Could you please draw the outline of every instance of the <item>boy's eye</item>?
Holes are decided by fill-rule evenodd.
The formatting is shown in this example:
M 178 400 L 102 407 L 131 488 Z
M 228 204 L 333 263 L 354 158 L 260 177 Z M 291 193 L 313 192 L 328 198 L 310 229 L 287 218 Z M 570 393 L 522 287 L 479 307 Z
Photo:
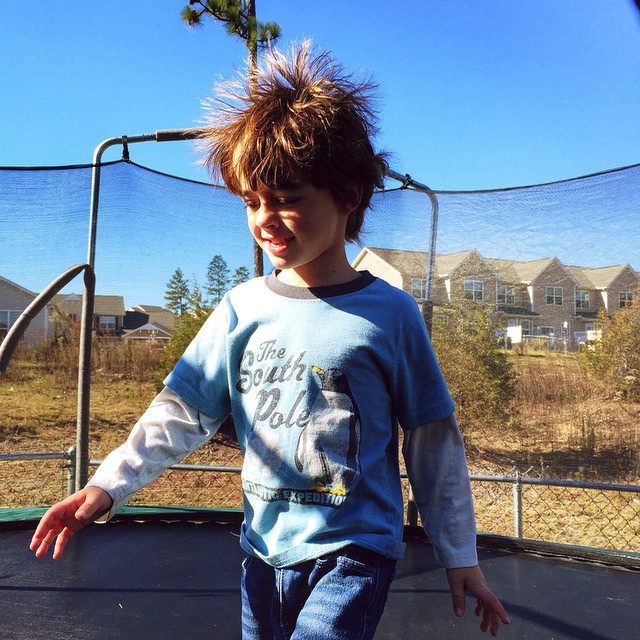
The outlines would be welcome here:
M 299 198 L 297 197 L 290 197 L 286 198 L 281 198 L 277 199 L 277 204 L 280 206 L 292 206 L 296 204 L 299 200 Z
M 262 202 L 259 198 L 247 197 L 242 198 L 243 203 L 246 208 L 252 210 L 260 209 L 259 208 L 264 201 L 265 206 L 269 206 L 277 208 L 286 208 L 295 206 L 301 199 L 301 197 L 297 195 L 293 196 L 276 196 L 266 199 Z

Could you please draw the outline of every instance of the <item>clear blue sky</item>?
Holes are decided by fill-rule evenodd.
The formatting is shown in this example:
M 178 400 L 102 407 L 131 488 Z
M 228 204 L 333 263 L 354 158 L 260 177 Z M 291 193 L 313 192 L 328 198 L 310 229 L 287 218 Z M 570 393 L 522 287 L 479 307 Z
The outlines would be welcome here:
M 257 0 L 259 19 L 278 21 L 282 28 L 281 46 L 308 36 L 357 74 L 373 77 L 379 84 L 380 146 L 393 153 L 393 168 L 439 190 L 466 190 L 526 185 L 564 179 L 640 162 L 640 14 L 632 0 L 407 0 Z M 179 19 L 184 0 L 89 1 L 28 5 L 4 4 L 0 12 L 0 166 L 40 166 L 91 163 L 94 148 L 105 138 L 192 126 L 201 118 L 200 101 L 208 96 L 215 78 L 231 76 L 245 59 L 244 44 L 227 36 L 221 24 L 210 21 L 200 29 L 190 30 Z M 132 160 L 162 171 L 196 179 L 206 179 L 187 144 L 143 144 L 132 148 Z M 117 159 L 114 151 L 105 159 Z

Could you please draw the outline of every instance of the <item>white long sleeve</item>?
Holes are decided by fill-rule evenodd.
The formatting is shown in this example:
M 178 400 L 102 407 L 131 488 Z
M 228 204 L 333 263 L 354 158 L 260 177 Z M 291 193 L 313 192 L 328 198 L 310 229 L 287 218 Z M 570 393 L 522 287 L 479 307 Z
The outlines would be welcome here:
M 477 562 L 475 515 L 463 440 L 454 415 L 406 432 L 404 436 L 403 453 L 416 504 L 425 530 L 433 546 L 438 562 L 446 568 L 475 566 Z
M 88 483 L 88 486 L 96 486 L 106 491 L 113 500 L 113 505 L 108 517 L 109 519 L 131 498 L 134 493 L 154 480 L 167 468 L 207 442 L 215 433 L 223 420 L 204 415 L 183 400 L 170 389 L 165 388 L 152 402 L 146 411 L 135 425 L 126 441 L 107 456 Z

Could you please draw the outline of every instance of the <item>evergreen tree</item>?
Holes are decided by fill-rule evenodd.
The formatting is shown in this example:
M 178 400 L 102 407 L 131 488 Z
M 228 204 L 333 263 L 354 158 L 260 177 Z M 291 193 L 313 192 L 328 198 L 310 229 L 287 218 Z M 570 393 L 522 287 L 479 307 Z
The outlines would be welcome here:
M 207 307 L 202 289 L 198 281 L 194 275 L 193 278 L 193 283 L 188 298 L 188 306 L 189 310 L 192 315 L 197 314 L 202 311 L 208 311 Z
M 250 70 L 255 69 L 257 62 L 257 55 L 258 47 L 265 46 L 274 41 L 279 37 L 281 30 L 279 25 L 274 22 L 259 22 L 256 17 L 255 0 L 190 0 L 183 10 L 182 15 L 183 20 L 191 27 L 202 25 L 202 17 L 207 15 L 224 23 L 228 34 L 237 36 L 244 40 L 249 53 L 249 64 Z
M 231 286 L 233 287 L 243 283 L 250 279 L 250 273 L 248 267 L 242 266 L 236 269 L 232 277 L 231 282 Z
M 163 386 L 163 381 L 195 337 L 211 312 L 205 303 L 202 289 L 194 275 L 192 286 L 187 295 L 187 309 L 175 320 L 170 339 L 165 347 L 162 360 L 157 371 L 156 381 L 159 391 Z
M 223 257 L 219 255 L 215 255 L 210 262 L 207 271 L 207 281 L 206 292 L 210 297 L 212 307 L 217 306 L 226 292 L 229 288 L 230 281 L 229 276 L 229 269 L 227 264 Z
M 189 284 L 181 269 L 177 268 L 168 283 L 164 298 L 167 301 L 166 308 L 182 316 L 189 308 L 189 297 L 190 293 Z

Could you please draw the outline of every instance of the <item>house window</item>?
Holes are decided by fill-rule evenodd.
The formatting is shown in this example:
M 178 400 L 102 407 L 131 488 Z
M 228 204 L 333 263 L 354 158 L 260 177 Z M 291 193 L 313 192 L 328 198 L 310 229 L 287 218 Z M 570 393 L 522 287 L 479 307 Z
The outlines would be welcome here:
M 425 296 L 426 284 L 426 280 L 416 278 L 412 278 L 410 284 L 410 292 L 413 297 L 419 300 L 423 300 Z
M 479 301 L 483 301 L 483 282 L 475 280 L 464 280 L 464 298 L 468 300 Z
M 100 330 L 106 332 L 115 332 L 116 328 L 116 316 L 100 316 L 99 323 Z
M 520 320 L 513 318 L 507 320 L 507 327 L 512 327 L 521 326 L 523 335 L 531 335 L 531 321 L 527 319 Z
M 0 310 L 0 331 L 6 332 L 17 320 L 21 312 L 17 311 Z
M 511 305 L 515 304 L 515 289 L 513 285 L 509 285 L 499 284 L 497 288 L 497 304 L 507 304 Z
M 592 322 L 588 322 L 584 324 L 584 331 L 593 331 L 595 328 L 595 324 Z
M 550 326 L 541 326 L 537 328 L 537 333 L 538 335 L 547 336 L 554 336 L 555 334 L 554 327 Z
M 546 304 L 550 305 L 561 306 L 563 305 L 563 290 L 561 286 L 545 286 L 545 296 Z
M 590 299 L 588 291 L 576 290 L 575 304 L 576 310 L 580 310 L 580 309 L 584 310 L 590 308 Z
M 632 301 L 633 297 L 633 293 L 629 291 L 620 291 L 619 296 L 620 308 L 626 308 L 631 306 Z

